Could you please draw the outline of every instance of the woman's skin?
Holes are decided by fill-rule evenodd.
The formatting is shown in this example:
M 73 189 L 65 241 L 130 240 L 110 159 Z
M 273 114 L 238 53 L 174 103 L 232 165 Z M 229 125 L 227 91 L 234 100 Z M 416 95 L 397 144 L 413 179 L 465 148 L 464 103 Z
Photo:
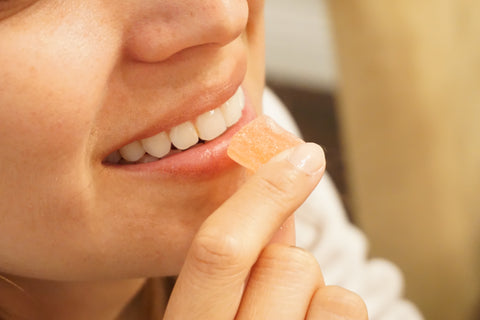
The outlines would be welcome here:
M 266 314 L 273 319 L 329 319 L 341 315 L 356 319 L 366 319 L 365 306 L 357 296 L 341 288 L 324 286 L 320 268 L 310 254 L 286 243 L 292 236 L 288 230 L 277 235 L 277 244 L 267 245 L 281 225 L 304 200 L 319 181 L 325 168 L 323 153 L 317 145 L 307 144 L 279 155 L 246 182 L 244 170 L 227 159 L 224 153 L 228 138 L 213 151 L 219 161 L 201 162 L 189 151 L 170 157 L 177 164 L 167 168 L 164 159 L 153 165 L 112 165 L 104 162 L 108 154 L 133 141 L 154 135 L 219 106 L 232 96 L 240 84 L 246 93 L 247 107 L 261 113 L 261 98 L 264 84 L 263 37 L 263 0 L 167 0 L 163 1 L 143 0 L 108 1 L 92 0 L 5 0 L 0 2 L 0 191 L 0 274 L 9 280 L 0 282 L 0 310 L 28 319 L 108 319 L 140 317 L 141 307 L 130 302 L 144 285 L 146 278 L 179 275 L 164 319 L 266 319 Z M 242 123 L 252 117 L 245 114 Z

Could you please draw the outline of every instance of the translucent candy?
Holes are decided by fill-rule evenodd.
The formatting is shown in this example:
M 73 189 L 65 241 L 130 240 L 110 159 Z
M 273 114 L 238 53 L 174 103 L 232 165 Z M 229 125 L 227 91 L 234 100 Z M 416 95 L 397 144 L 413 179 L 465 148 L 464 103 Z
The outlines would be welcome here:
M 272 119 L 263 115 L 258 117 L 245 126 L 233 136 L 226 152 L 230 158 L 241 165 L 255 172 L 262 164 L 268 162 L 274 156 L 283 151 L 305 142 L 293 134 L 282 128 Z

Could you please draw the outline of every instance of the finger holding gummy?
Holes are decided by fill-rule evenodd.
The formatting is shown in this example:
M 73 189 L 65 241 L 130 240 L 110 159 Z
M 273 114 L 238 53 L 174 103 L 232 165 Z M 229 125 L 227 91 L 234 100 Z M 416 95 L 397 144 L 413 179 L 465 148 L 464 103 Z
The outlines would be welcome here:
M 228 153 L 233 160 L 254 171 L 261 166 L 259 170 L 253 175 L 230 197 L 206 219 L 197 232 L 193 240 L 171 296 L 165 319 L 182 318 L 178 313 L 200 314 L 205 315 L 204 319 L 233 319 L 241 306 L 242 296 L 259 281 L 250 277 L 255 266 L 262 258 L 262 253 L 268 247 L 279 246 L 288 250 L 282 252 L 286 254 L 295 242 L 293 213 L 305 200 L 321 179 L 325 162 L 322 149 L 316 144 L 306 143 L 280 127 L 271 119 L 261 116 L 244 127 L 232 138 Z M 288 260 L 280 253 L 275 256 L 275 263 Z M 195 300 L 185 301 L 184 296 L 194 296 Z M 283 281 L 281 276 L 274 281 Z M 274 242 L 278 244 L 270 246 Z
M 274 120 L 265 115 L 261 115 L 245 126 L 233 136 L 227 151 L 228 156 L 234 161 L 255 173 L 261 165 L 266 163 L 276 155 L 286 150 L 305 143 L 304 141 L 288 131 L 279 126 Z M 273 237 L 270 243 L 281 243 L 295 245 L 295 227 L 294 216 L 292 215 L 284 223 Z

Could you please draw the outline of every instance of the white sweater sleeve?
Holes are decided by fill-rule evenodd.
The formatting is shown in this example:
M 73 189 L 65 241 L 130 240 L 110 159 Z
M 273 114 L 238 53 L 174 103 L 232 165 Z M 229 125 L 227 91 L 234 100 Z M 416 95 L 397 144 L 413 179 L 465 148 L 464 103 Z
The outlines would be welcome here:
M 424 318 L 413 304 L 403 299 L 404 280 L 401 272 L 395 265 L 384 259 L 367 259 L 368 242 L 364 234 L 348 220 L 345 211 L 335 187 L 329 176 L 326 173 L 323 179 L 303 205 L 296 212 L 297 245 L 308 249 L 319 261 L 327 285 L 338 285 L 355 292 L 363 298 L 367 306 L 370 320 L 420 320 Z M 297 126 L 285 107 L 273 93 L 267 89 L 264 94 L 264 112 L 273 118 L 285 128 L 299 135 L 300 133 Z

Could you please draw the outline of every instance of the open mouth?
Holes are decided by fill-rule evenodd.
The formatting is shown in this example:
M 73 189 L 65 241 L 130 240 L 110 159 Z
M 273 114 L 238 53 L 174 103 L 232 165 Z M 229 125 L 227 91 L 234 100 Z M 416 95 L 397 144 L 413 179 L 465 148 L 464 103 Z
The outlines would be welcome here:
M 221 136 L 228 128 L 236 124 L 242 116 L 242 112 L 245 105 L 245 94 L 240 86 L 234 95 L 220 107 L 211 110 L 199 115 L 196 119 L 182 123 L 166 131 L 161 132 L 153 136 L 140 140 L 134 141 L 124 146 L 107 156 L 103 162 L 107 164 L 136 164 L 154 162 L 169 156 L 189 149 Z

